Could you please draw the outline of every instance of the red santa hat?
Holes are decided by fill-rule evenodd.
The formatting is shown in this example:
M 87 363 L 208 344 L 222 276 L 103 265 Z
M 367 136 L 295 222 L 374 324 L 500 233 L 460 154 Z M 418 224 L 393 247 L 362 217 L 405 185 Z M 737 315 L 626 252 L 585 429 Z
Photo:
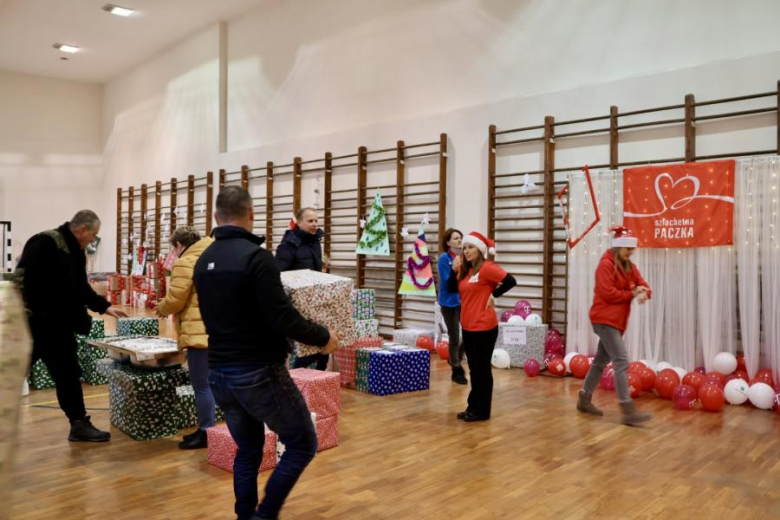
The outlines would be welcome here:
M 634 248 L 638 247 L 638 238 L 634 236 L 630 230 L 622 226 L 611 227 L 610 231 L 612 234 L 612 247 L 627 248 Z
M 464 245 L 469 244 L 477 248 L 482 254 L 483 258 L 487 258 L 488 254 L 495 255 L 496 252 L 495 247 L 495 242 L 492 240 L 477 232 L 471 232 L 470 234 L 463 238 L 462 244 Z

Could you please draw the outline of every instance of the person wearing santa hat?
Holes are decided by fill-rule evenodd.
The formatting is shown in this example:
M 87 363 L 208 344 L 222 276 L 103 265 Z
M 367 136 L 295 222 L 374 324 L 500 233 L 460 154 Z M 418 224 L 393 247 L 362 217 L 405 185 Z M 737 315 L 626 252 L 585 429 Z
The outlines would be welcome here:
M 636 425 L 651 418 L 650 414 L 637 411 L 631 398 L 628 386 L 627 370 L 629 365 L 627 351 L 622 337 L 626 329 L 633 299 L 640 304 L 645 303 L 652 295 L 649 285 L 642 277 L 636 265 L 631 262 L 630 258 L 638 245 L 638 239 L 632 235 L 631 231 L 623 227 L 614 227 L 610 230 L 613 234 L 611 243 L 612 249 L 604 253 L 597 268 L 593 304 L 590 311 L 590 318 L 594 331 L 600 339 L 596 356 L 585 379 L 583 388 L 578 397 L 577 409 L 581 412 L 599 416 L 603 415 L 602 411 L 591 403 L 592 394 L 600 380 L 604 369 L 611 360 L 614 367 L 616 391 L 623 414 L 622 423 L 628 425 Z
M 452 274 L 447 281 L 448 290 L 452 293 L 459 293 L 461 301 L 461 321 L 463 340 L 471 378 L 471 389 L 466 410 L 457 414 L 457 418 L 468 422 L 485 421 L 489 419 L 491 414 L 493 382 L 491 362 L 492 355 L 498 335 L 498 319 L 495 309 L 495 300 L 516 285 L 516 279 L 495 263 L 487 259 L 489 254 L 495 254 L 495 244 L 492 240 L 477 232 L 473 232 L 462 239 L 463 252 L 453 260 Z

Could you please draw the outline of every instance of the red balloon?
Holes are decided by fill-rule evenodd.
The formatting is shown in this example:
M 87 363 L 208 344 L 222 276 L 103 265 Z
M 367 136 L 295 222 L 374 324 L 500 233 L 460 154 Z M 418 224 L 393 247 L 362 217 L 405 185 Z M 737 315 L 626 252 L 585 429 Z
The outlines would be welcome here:
M 697 398 L 697 391 L 693 386 L 686 384 L 680 384 L 673 391 L 672 400 L 676 409 L 681 410 L 688 410 L 692 409 Z
M 584 379 L 589 371 L 590 365 L 586 356 L 579 354 L 570 359 L 570 370 L 573 376 L 579 379 Z
M 739 370 L 736 370 L 726 377 L 726 383 L 734 379 L 741 379 L 746 382 L 750 380 L 749 379 L 747 372 L 737 369 Z
M 507 322 L 511 316 L 515 315 L 513 310 L 506 310 L 502 312 L 500 319 L 501 322 Z
M 642 386 L 644 391 L 649 391 L 653 390 L 655 383 L 657 377 L 655 371 L 649 368 L 645 368 L 644 370 L 639 373 L 639 375 L 642 381 Z
M 773 374 L 771 369 L 766 369 L 766 368 L 758 371 L 755 376 L 750 382 L 751 386 L 756 383 L 761 382 L 765 383 L 774 388 L 775 384 Z
M 711 371 L 706 374 L 705 378 L 705 382 L 709 384 L 715 384 L 722 389 L 725 387 L 726 377 L 722 373 L 715 371 Z
M 614 390 L 615 386 L 614 379 L 614 371 L 612 368 L 604 369 L 600 382 L 600 387 L 605 390 L 610 390 L 608 391 Z
M 655 389 L 659 396 L 664 399 L 671 399 L 672 397 L 674 388 L 680 384 L 679 376 L 673 371 L 669 372 L 664 369 L 657 377 L 655 383 Z
M 690 372 L 684 376 L 681 383 L 687 385 L 691 386 L 697 393 L 703 384 L 704 385 L 706 381 L 706 377 L 700 373 L 693 371 L 695 372 Z
M 632 398 L 636 398 L 640 396 L 643 388 L 643 384 L 640 375 L 636 373 L 628 373 L 628 379 L 629 391 Z
M 444 360 L 449 360 L 449 343 L 445 341 L 440 341 L 436 346 L 436 351 L 440 358 Z
M 431 351 L 431 352 L 435 350 L 434 339 L 429 336 L 422 335 L 418 337 L 416 342 L 416 346 L 423 349 Z
M 565 365 L 562 358 L 558 356 L 553 356 L 547 364 L 547 369 L 550 374 L 556 376 L 564 376 L 566 371 Z
M 709 383 L 702 386 L 698 392 L 698 396 L 703 408 L 708 411 L 713 412 L 721 411 L 724 408 L 725 398 L 722 388 L 716 384 Z
M 676 371 L 671 368 L 667 368 L 658 373 L 660 374 L 659 375 L 666 373 L 673 375 L 676 375 L 678 379 L 679 380 L 679 375 Z M 678 382 L 679 385 L 679 381 Z
M 703 375 L 706 375 L 706 371 L 705 367 L 701 366 L 694 368 L 694 372 L 696 372 Z
M 736 357 L 737 361 L 737 369 L 735 370 L 740 370 L 746 372 L 747 372 L 747 368 L 746 367 L 744 354 L 739 353 Z
M 524 366 L 524 370 L 526 374 L 530 377 L 535 377 L 539 373 L 541 368 L 540 364 L 535 358 L 530 358 L 525 361 Z
M 642 369 L 647 368 L 645 364 L 641 362 L 637 361 L 633 362 L 631 362 L 628 368 L 628 373 L 640 373 Z

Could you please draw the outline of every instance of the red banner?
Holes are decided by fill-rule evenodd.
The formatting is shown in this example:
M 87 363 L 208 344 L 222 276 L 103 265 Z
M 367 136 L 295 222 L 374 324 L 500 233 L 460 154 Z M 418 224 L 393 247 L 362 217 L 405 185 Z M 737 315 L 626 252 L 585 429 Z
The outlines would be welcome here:
M 733 244 L 733 226 L 735 161 L 729 160 L 712 162 L 632 168 L 624 170 L 624 225 L 638 237 L 640 247 L 661 248 L 709 247 Z

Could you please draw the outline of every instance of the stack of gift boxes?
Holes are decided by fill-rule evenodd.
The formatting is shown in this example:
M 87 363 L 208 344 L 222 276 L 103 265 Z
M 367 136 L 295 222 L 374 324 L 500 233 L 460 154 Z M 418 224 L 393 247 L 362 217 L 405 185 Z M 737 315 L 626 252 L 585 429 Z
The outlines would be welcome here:
M 540 362 L 544 359 L 545 351 L 545 339 L 548 327 L 546 324 L 538 325 L 525 324 L 523 325 L 512 325 L 503 322 L 499 324 L 499 332 L 496 344 L 494 348 L 506 350 L 509 355 L 510 361 L 510 367 L 523 367 L 526 360 L 532 358 Z
M 379 348 L 361 348 L 356 351 L 356 373 L 355 386 L 357 390 L 381 396 L 400 393 L 428 390 L 430 386 L 430 351 L 404 345 L 386 344 Z
M 303 396 L 312 415 L 318 439 L 318 452 L 338 446 L 338 417 L 340 410 L 340 387 L 338 374 L 307 369 L 290 370 L 290 375 Z M 237 448 L 225 424 L 208 429 L 208 463 L 232 472 Z M 274 468 L 284 451 L 283 445 L 274 433 L 266 427 L 263 459 L 260 471 Z
M 108 290 L 105 297 L 113 306 L 122 304 L 138 307 L 155 308 L 160 300 L 164 298 L 167 290 L 167 284 L 161 260 L 147 263 L 144 275 L 135 275 L 127 276 L 113 275 L 108 278 Z

